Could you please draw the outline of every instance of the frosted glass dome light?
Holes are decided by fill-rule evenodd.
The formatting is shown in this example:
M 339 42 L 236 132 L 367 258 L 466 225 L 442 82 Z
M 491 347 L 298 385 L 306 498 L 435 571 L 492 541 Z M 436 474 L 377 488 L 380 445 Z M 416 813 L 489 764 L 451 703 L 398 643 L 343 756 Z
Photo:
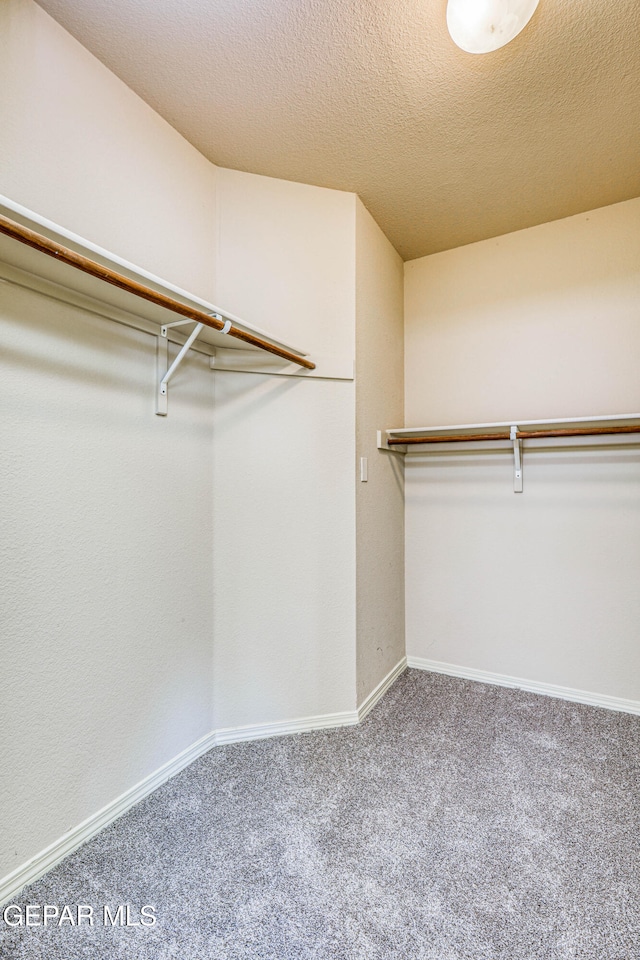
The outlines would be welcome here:
M 508 43 L 518 35 L 530 20 L 537 7 L 539 0 L 448 0 L 447 13 L 447 26 L 453 41 L 464 51 L 476 54 L 492 52 Z

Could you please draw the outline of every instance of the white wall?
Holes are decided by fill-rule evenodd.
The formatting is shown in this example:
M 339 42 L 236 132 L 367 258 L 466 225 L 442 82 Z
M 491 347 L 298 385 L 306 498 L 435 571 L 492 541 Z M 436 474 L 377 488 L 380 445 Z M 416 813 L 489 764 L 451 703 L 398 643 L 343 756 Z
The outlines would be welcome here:
M 0 5 L 0 129 L 3 137 L 0 153 L 0 193 L 115 253 L 200 296 L 212 298 L 214 290 L 215 167 L 31 0 L 4 0 Z
M 356 465 L 357 577 L 357 696 L 359 705 L 403 657 L 405 652 L 404 623 L 404 467 L 402 459 L 377 451 L 376 430 L 404 423 L 403 376 L 403 265 L 401 259 L 359 199 L 356 205 Z M 366 457 L 368 465 L 368 481 L 360 482 L 360 457 Z
M 2 581 L 2 678 L 0 730 L 2 763 L 0 878 L 212 729 L 211 639 L 212 635 L 211 579 L 212 378 L 203 357 L 191 357 L 175 382 L 168 419 L 154 417 L 155 341 L 150 337 L 2 283 L 0 287 L 2 419 L 0 577 Z M 0 192 L 134 261 L 201 293 L 213 293 L 215 169 L 32 2 L 7 0 L 0 5 Z
M 524 493 L 513 494 L 511 456 L 450 451 L 406 458 L 406 502 L 407 651 L 410 656 L 640 701 L 640 649 L 636 640 L 640 613 L 640 452 L 637 444 L 576 450 L 568 446 L 525 452 Z M 640 411 L 640 199 L 405 264 L 406 424 L 416 426 L 624 413 Z
M 214 677 L 216 728 L 256 725 L 355 710 L 355 515 L 354 475 L 355 397 L 353 381 L 305 380 L 219 372 L 215 374 L 214 541 Z M 353 359 L 355 334 L 355 196 L 349 194 L 221 169 L 218 181 L 218 300 L 248 320 L 315 353 Z
M 9 826 L 0 844 L 1 878 L 215 728 L 259 725 L 354 712 L 358 654 L 361 700 L 402 654 L 399 476 L 376 462 L 369 492 L 359 491 L 360 606 L 367 601 L 356 651 L 356 394 L 354 380 L 292 379 L 216 372 L 198 354 L 189 358 L 172 383 L 169 417 L 154 417 L 155 340 L 92 314 L 2 282 L 0 292 L 3 457 L 0 472 L 4 512 L 0 565 L 5 610 L 0 654 L 4 667 L 0 727 L 3 768 L 0 820 Z M 7 0 L 0 8 L 0 124 L 6 146 L 0 157 L 0 193 L 313 353 L 354 361 L 357 291 L 360 332 L 360 450 L 370 451 L 379 417 L 401 411 L 400 261 L 354 195 L 215 169 L 30 0 Z M 365 556 L 374 537 L 389 539 L 383 561 Z M 364 621 L 379 608 L 385 590 L 390 606 L 371 631 Z M 388 493 L 390 514 L 372 516 Z M 367 594 L 369 570 L 383 593 Z M 383 396 L 376 396 L 377 375 L 386 378 Z
M 211 730 L 211 490 L 212 384 L 205 358 L 193 356 L 174 384 L 170 418 L 154 417 L 155 344 L 152 337 L 1 282 L 0 441 L 0 485 L 3 507 L 0 528 L 0 577 L 2 581 L 0 752 L 3 757 L 0 796 L 0 877 L 10 872 Z
M 214 728 L 352 711 L 355 707 L 355 630 L 354 381 L 293 380 L 211 372 L 203 358 L 191 357 L 172 385 L 170 417 L 153 416 L 155 364 L 153 338 L 1 283 L 2 355 L 4 458 L 0 468 L 6 524 L 0 570 L 8 613 L 3 621 L 3 770 L 2 821 L 11 825 L 0 850 L 2 877 Z M 12 0 L 0 9 L 2 122 L 12 134 L 0 168 L 0 192 L 179 284 L 226 303 L 235 312 L 314 351 L 353 359 L 355 331 L 355 196 L 225 171 L 218 173 L 34 4 Z M 222 273 L 217 289 L 212 285 L 217 262 Z M 215 228 L 216 193 L 221 203 Z

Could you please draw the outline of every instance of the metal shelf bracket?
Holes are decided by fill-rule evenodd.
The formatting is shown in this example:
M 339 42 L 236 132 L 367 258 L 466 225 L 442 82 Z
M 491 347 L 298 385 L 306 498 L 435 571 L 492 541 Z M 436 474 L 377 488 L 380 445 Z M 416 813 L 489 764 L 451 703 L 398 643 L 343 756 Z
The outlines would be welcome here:
M 510 430 L 510 439 L 513 444 L 514 460 L 514 492 L 518 493 L 523 491 L 523 475 L 522 452 L 522 441 L 517 436 L 519 429 L 517 425 L 511 425 Z
M 158 387 L 156 397 L 156 414 L 160 416 L 166 416 L 168 412 L 168 384 L 201 331 L 205 324 L 197 322 L 192 331 L 177 355 L 172 364 L 168 367 L 168 330 L 194 321 L 186 320 L 180 320 L 162 326 L 157 341 L 156 366 Z M 211 314 L 217 319 L 223 319 L 217 314 Z

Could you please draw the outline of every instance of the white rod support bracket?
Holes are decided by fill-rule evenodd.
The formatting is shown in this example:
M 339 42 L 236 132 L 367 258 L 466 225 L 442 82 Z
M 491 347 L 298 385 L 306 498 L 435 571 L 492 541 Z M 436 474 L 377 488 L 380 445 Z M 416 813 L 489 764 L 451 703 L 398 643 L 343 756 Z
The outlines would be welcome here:
M 156 415 L 166 416 L 168 411 L 168 384 L 204 326 L 202 323 L 197 323 L 171 365 L 167 369 L 168 355 L 168 346 L 166 328 L 157 339 L 157 369 L 158 389 L 156 401 Z M 181 321 L 174 324 L 167 324 L 166 327 L 180 325 Z
M 518 425 L 511 425 L 510 430 L 510 439 L 513 444 L 514 460 L 514 492 L 518 493 L 523 491 L 523 475 L 522 452 L 522 441 L 517 438 L 518 429 Z
M 177 321 L 165 324 L 161 326 L 160 335 L 166 338 L 168 330 L 172 328 L 194 322 L 188 318 L 183 320 Z
M 231 320 L 227 319 L 224 321 L 224 325 L 218 332 L 222 334 L 228 334 L 232 326 Z M 218 313 L 214 313 L 210 315 L 219 321 L 223 321 L 223 317 Z
M 156 338 L 157 343 L 156 356 L 156 415 L 162 416 L 166 416 L 168 411 L 168 400 L 166 391 L 162 393 L 159 386 L 168 366 L 168 342 L 166 334 L 166 328 L 163 328 L 161 335 Z

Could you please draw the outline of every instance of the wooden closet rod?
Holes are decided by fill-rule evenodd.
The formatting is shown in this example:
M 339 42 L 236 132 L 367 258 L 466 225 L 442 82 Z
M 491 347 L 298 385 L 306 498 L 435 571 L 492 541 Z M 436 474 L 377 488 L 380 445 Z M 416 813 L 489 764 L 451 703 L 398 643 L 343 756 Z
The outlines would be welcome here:
M 225 322 L 199 310 L 184 304 L 122 275 L 113 270 L 37 233 L 10 219 L 0 215 L 0 232 L 60 261 L 136 296 L 196 322 L 218 331 L 225 329 Z M 232 325 L 226 333 L 232 337 L 311 370 L 315 369 L 315 364 L 304 357 L 270 343 L 258 336 Z
M 516 432 L 516 439 L 538 439 L 545 438 L 625 434 L 640 433 L 640 425 L 622 426 L 550 429 L 544 430 L 525 430 Z M 473 435 L 463 434 L 397 438 L 388 438 L 387 442 L 388 446 L 453 442 L 488 441 L 495 440 L 511 440 L 510 432 L 500 432 L 502 433 L 480 434 Z

